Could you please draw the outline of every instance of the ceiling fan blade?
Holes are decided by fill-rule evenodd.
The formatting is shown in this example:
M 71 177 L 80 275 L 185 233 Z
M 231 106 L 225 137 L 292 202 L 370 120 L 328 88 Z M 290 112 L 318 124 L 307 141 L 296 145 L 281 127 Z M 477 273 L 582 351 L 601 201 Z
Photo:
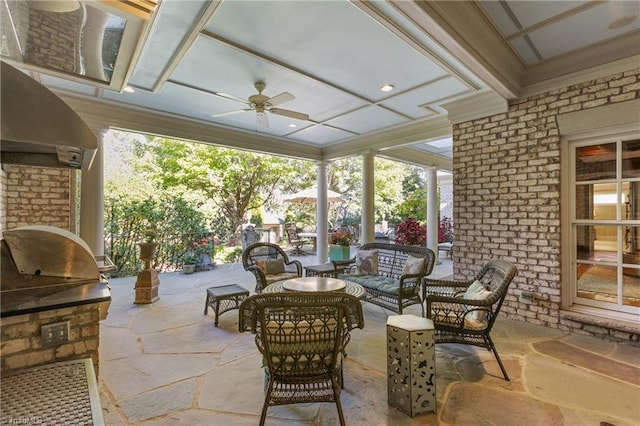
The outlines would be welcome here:
M 268 119 L 267 115 L 263 112 L 262 113 L 258 112 L 257 115 L 257 126 L 260 128 L 268 128 L 269 126 Z
M 309 118 L 308 114 L 306 114 L 294 111 L 283 109 L 278 108 L 274 108 L 269 111 L 275 114 L 301 120 L 308 120 Z
M 221 113 L 217 114 L 213 114 L 212 117 L 221 117 L 225 116 L 232 115 L 249 111 L 252 111 L 252 109 L 239 109 L 241 110 L 237 110 Z
M 273 106 L 279 105 L 279 104 L 290 101 L 296 98 L 295 97 L 295 96 L 290 93 L 286 92 L 284 92 L 268 99 L 267 102 Z

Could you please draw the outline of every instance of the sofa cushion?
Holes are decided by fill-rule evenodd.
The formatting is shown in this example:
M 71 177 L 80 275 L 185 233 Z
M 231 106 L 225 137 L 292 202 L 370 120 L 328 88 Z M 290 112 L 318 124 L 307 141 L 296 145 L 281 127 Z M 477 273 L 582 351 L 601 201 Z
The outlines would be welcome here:
M 347 280 L 362 285 L 365 289 L 369 289 L 393 295 L 399 295 L 399 281 L 392 278 L 374 275 L 362 274 L 357 274 L 349 275 L 346 274 L 337 276 L 340 279 Z M 415 291 L 415 287 L 411 288 L 405 289 L 403 296 L 413 295 Z
M 358 272 L 362 274 L 377 275 L 378 273 L 378 258 L 379 254 L 378 250 L 358 250 L 356 257 L 356 265 Z
M 408 255 L 407 259 L 403 268 L 402 275 L 413 274 L 418 274 L 422 268 L 424 263 L 424 258 L 417 257 L 410 255 Z

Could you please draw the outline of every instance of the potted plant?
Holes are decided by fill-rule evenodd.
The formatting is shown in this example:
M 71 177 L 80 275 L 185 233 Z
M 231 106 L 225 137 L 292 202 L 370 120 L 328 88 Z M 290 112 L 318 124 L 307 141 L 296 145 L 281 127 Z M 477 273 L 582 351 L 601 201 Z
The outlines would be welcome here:
M 192 253 L 188 253 L 183 255 L 182 255 L 181 259 L 183 266 L 183 272 L 186 274 L 190 274 L 194 272 L 195 272 L 197 263 L 198 263 L 198 257 Z
M 214 240 L 204 237 L 200 239 L 192 242 L 193 253 L 197 258 L 197 265 L 204 269 L 213 263 L 212 259 L 214 252 Z
M 353 240 L 353 236 L 346 230 L 341 231 L 336 231 L 329 234 L 328 243 L 329 241 L 330 247 L 329 254 L 330 260 L 348 260 L 350 257 L 350 245 Z

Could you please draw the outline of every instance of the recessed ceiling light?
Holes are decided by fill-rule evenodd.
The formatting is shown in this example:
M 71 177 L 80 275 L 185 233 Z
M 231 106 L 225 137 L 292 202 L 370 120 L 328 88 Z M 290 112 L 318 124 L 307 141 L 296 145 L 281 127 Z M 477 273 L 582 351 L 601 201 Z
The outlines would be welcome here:
M 614 21 L 610 24 L 608 25 L 608 29 L 613 30 L 621 28 L 626 26 L 630 24 L 637 19 L 637 15 L 628 15 Z
M 394 89 L 394 86 L 390 84 L 385 84 L 379 89 L 384 92 L 388 92 Z
M 126 86 L 124 89 L 125 92 L 130 93 L 134 93 L 135 91 L 135 89 L 134 88 L 130 86 Z
M 294 123 L 290 123 L 288 126 L 288 127 L 293 128 L 297 127 L 298 126 Z

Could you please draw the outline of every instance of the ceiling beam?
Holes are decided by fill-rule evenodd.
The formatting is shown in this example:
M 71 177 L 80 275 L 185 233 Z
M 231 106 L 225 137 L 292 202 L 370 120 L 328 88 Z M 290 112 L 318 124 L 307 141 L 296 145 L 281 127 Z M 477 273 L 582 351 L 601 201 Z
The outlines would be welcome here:
M 136 132 L 209 144 L 219 146 L 269 154 L 318 161 L 323 159 L 321 149 L 304 143 L 294 143 L 272 136 L 229 128 L 165 113 L 155 112 L 84 98 L 75 97 L 58 93 L 61 98 L 78 113 L 91 129 L 96 129 L 114 128 Z
M 441 45 L 445 49 L 478 76 L 483 81 L 506 99 L 516 99 L 519 95 L 522 75 L 525 69 L 524 64 L 506 43 L 490 21 L 475 2 L 463 1 L 402 1 L 393 3 L 397 8 Z
M 378 151 L 406 146 L 413 145 L 435 139 L 450 136 L 452 133 L 451 125 L 446 117 L 439 117 L 420 121 L 418 121 L 412 124 L 377 132 L 369 135 L 356 137 L 350 141 L 344 142 L 326 147 L 322 150 L 324 159 L 327 160 L 356 155 L 366 150 Z

